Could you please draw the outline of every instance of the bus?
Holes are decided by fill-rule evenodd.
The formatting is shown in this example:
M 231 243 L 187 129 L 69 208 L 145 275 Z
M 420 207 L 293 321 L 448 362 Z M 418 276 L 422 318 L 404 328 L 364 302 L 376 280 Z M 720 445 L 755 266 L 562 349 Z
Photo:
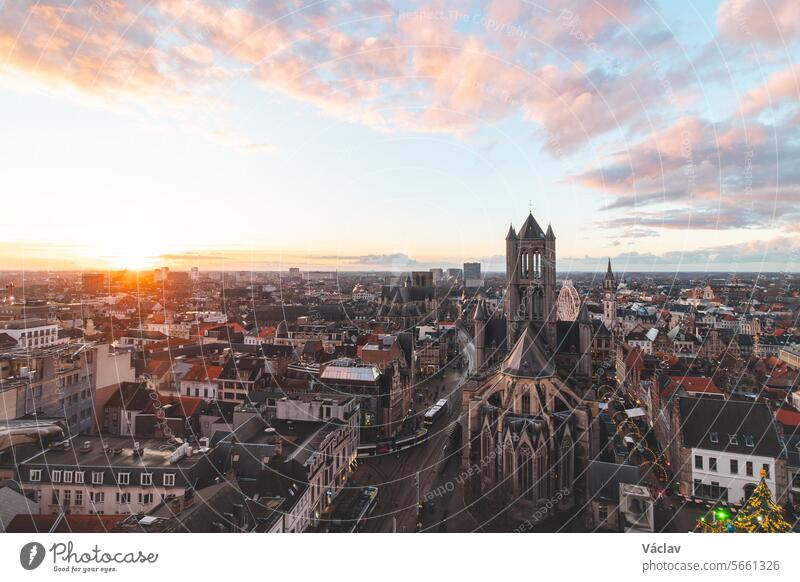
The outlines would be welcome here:
M 435 406 L 441 407 L 444 413 L 446 413 L 448 409 L 449 403 L 448 399 L 447 398 L 443 398 L 436 402 Z
M 444 410 L 442 407 L 435 405 L 426 412 L 424 416 L 424 425 L 427 427 L 431 426 L 444 414 Z

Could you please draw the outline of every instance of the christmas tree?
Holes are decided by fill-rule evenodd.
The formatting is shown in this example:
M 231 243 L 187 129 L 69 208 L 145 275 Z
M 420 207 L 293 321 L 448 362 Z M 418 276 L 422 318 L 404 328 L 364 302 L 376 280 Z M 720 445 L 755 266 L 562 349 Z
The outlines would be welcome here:
M 697 522 L 697 529 L 702 532 L 711 532 L 715 533 L 728 532 L 752 532 L 781 533 L 791 531 L 791 526 L 783 517 L 781 507 L 773 502 L 771 492 L 765 481 L 766 473 L 762 468 L 760 482 L 734 519 L 728 520 L 727 512 L 723 510 L 715 510 L 714 523 L 710 523 L 703 518 Z

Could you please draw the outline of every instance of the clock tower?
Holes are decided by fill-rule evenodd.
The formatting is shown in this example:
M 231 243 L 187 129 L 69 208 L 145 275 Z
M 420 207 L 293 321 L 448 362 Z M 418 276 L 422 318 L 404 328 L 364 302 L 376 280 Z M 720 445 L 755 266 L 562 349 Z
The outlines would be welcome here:
M 603 283 L 603 320 L 607 328 L 611 330 L 613 325 L 616 320 L 616 292 L 617 284 L 611 266 L 610 258 L 609 257 L 607 271 Z

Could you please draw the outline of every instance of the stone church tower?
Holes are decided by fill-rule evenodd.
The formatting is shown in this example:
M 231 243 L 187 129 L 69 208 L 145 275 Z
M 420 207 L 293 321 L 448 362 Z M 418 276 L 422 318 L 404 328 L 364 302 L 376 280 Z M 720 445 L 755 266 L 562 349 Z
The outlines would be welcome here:
M 603 283 L 603 320 L 606 326 L 609 330 L 613 330 L 613 326 L 617 316 L 616 305 L 616 291 L 617 287 L 615 278 L 611 266 L 610 258 L 609 257 L 607 271 Z
M 556 346 L 556 259 L 555 236 L 549 224 L 546 234 L 541 228 L 531 212 L 517 234 L 511 225 L 506 239 L 507 281 L 506 299 L 507 335 L 507 346 L 511 347 L 531 323 L 550 349 L 554 350 Z

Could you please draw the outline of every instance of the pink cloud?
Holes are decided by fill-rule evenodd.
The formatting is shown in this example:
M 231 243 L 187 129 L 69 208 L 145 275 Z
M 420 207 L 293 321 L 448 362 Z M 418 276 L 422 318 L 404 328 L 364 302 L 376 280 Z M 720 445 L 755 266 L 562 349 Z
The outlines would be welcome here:
M 787 45 L 800 33 L 800 4 L 795 0 L 727 0 L 719 6 L 717 13 L 717 25 L 722 34 L 737 42 L 756 42 L 775 47 Z
M 768 108 L 777 106 L 787 102 L 795 104 L 800 103 L 800 65 L 796 65 L 774 74 L 769 78 L 766 84 L 750 90 L 744 94 L 741 100 L 740 113 L 745 116 L 756 116 Z

